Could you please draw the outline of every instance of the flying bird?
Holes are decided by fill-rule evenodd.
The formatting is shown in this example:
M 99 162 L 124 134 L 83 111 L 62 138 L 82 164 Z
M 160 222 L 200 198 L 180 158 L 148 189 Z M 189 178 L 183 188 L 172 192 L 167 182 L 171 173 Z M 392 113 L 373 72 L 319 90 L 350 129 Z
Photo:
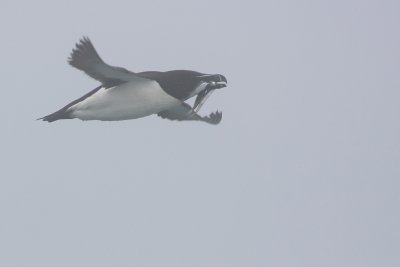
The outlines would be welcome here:
M 222 112 L 217 111 L 203 117 L 197 113 L 214 90 L 226 87 L 228 81 L 222 74 L 206 74 L 189 70 L 175 70 L 163 72 L 158 71 L 132 72 L 124 68 L 109 65 L 102 60 L 88 37 L 83 37 L 76 45 L 68 59 L 69 64 L 85 73 L 102 84 L 101 85 L 57 111 L 40 119 L 44 121 L 51 122 L 62 119 L 72 119 L 77 118 L 84 121 L 89 120 L 114 121 L 134 119 L 156 114 L 162 118 L 180 121 L 201 121 L 212 124 L 218 124 L 222 118 Z M 196 96 L 193 107 L 184 101 Z

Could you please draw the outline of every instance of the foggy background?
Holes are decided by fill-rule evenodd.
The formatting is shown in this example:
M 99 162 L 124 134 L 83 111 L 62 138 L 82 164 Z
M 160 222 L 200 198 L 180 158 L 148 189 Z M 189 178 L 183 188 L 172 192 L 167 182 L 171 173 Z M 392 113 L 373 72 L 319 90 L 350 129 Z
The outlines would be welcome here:
M 0 258 L 0 267 L 87 266 L 261 266 L 333 266 L 400 266 L 399 164 L 400 156 L 399 128 L 400 68 L 400 1 L 347 0 L 327 1 L 282 0 L 278 1 L 21 1 L 2 0 L 0 12 L 1 47 L 1 79 Z M 65 120 L 49 124 L 35 119 L 53 112 L 97 86 L 98 82 L 68 65 L 65 61 L 75 44 L 83 35 L 89 36 L 103 59 L 108 63 L 135 71 L 184 69 L 223 74 L 228 78 L 228 87 L 213 94 L 200 112 L 204 115 L 217 109 L 224 111 L 222 122 L 218 127 L 197 122 L 173 122 L 153 116 L 135 120 L 116 122 Z

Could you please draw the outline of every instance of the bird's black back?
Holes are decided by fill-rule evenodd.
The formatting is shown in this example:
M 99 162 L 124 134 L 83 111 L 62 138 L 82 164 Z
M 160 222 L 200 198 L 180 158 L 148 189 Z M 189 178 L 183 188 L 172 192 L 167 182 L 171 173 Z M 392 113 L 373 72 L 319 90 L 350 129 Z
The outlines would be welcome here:
M 155 71 L 148 71 L 144 72 L 136 73 L 137 75 L 157 81 L 165 92 L 174 97 L 181 100 L 185 100 L 189 98 L 193 90 L 200 84 L 201 80 L 200 76 L 205 75 L 198 72 L 187 70 L 174 70 L 172 71 L 161 72 Z

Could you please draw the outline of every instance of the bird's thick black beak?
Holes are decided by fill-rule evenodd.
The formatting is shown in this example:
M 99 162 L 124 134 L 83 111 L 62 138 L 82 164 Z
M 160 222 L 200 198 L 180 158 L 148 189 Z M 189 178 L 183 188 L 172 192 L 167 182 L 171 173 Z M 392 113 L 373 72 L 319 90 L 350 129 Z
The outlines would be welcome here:
M 212 75 L 207 74 L 207 75 L 200 76 L 202 81 L 208 83 L 207 87 L 206 89 L 210 90 L 223 88 L 227 86 L 227 80 L 225 76 L 220 74 L 210 74 Z
M 219 89 L 223 88 L 227 86 L 227 81 L 226 77 L 220 74 L 217 74 L 212 76 L 213 78 L 210 82 L 208 86 L 207 85 L 207 89 L 211 89 L 211 90 L 215 89 Z
M 215 82 L 216 84 L 215 89 L 218 89 L 223 88 L 227 86 L 227 80 L 225 76 L 220 74 L 217 75 L 219 80 Z
M 220 74 L 218 74 L 221 82 L 225 82 L 223 83 L 227 84 L 227 80 L 225 76 Z

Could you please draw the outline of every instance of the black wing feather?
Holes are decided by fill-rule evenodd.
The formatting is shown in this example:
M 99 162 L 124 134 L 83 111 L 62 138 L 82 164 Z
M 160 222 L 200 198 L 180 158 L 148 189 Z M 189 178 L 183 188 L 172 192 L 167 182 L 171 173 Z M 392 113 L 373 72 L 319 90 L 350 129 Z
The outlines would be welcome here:
M 201 121 L 216 125 L 217 124 L 219 124 L 222 119 L 222 112 L 217 111 L 212 113 L 207 116 L 202 117 L 193 110 L 190 105 L 184 102 L 179 106 L 168 110 L 166 110 L 159 113 L 158 112 L 158 116 L 165 119 L 180 121 Z
M 93 78 L 99 81 L 106 87 L 110 87 L 125 83 L 135 79 L 145 79 L 142 77 L 140 77 L 134 73 L 124 68 L 111 66 L 107 64 L 102 60 L 88 37 L 83 37 L 76 45 L 76 46 L 72 51 L 70 56 L 68 59 L 68 63 L 72 66 L 78 69 L 84 71 L 88 75 Z

